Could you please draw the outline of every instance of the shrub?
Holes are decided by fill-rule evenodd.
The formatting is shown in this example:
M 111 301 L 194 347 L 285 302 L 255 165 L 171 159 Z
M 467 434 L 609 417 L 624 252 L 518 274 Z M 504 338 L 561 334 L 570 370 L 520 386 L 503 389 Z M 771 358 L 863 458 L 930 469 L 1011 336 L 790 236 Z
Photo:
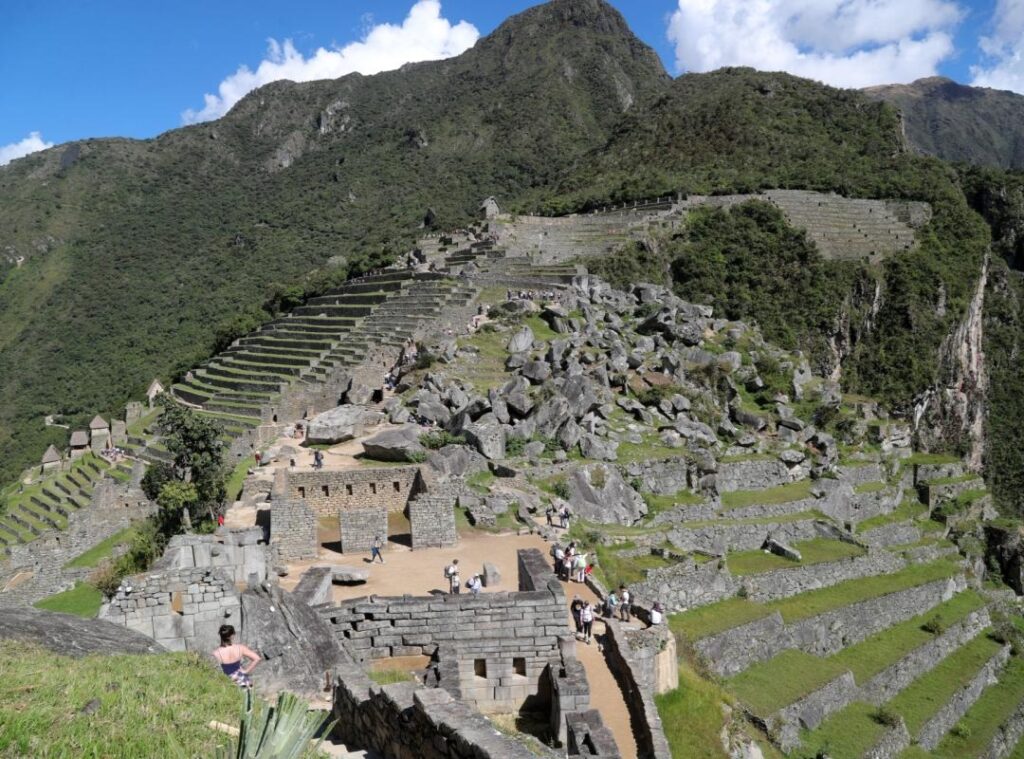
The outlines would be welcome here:
M 873 713 L 872 717 L 875 721 L 887 727 L 896 727 L 900 724 L 901 720 L 900 716 L 896 713 L 884 707 L 880 707 Z
M 592 485 L 598 488 L 603 488 L 606 483 L 606 472 L 602 467 L 598 466 L 590 470 L 590 480 Z
M 420 436 L 419 441 L 424 447 L 433 450 L 441 448 L 448 445 L 464 445 L 466 442 L 464 437 L 460 435 L 454 435 L 444 430 L 438 430 L 426 433 Z
M 941 618 L 937 615 L 934 615 L 922 625 L 922 629 L 934 635 L 941 635 L 945 630 L 945 626 L 942 622 Z
M 437 358 L 427 351 L 424 350 L 419 352 L 416 360 L 413 366 L 414 369 L 419 370 L 431 369 Z
M 522 455 L 525 448 L 526 442 L 523 438 L 515 437 L 507 438 L 505 445 L 505 452 L 507 457 L 514 457 Z
M 568 500 L 572 494 L 567 481 L 563 479 L 560 479 L 553 482 L 551 486 L 553 494 L 564 500 Z
M 425 461 L 427 457 L 426 453 L 422 451 L 412 451 L 407 453 L 407 460 L 412 463 L 421 463 Z
M 953 735 L 961 739 L 965 740 L 971 737 L 972 733 L 970 727 L 963 722 L 959 722 L 952 730 Z

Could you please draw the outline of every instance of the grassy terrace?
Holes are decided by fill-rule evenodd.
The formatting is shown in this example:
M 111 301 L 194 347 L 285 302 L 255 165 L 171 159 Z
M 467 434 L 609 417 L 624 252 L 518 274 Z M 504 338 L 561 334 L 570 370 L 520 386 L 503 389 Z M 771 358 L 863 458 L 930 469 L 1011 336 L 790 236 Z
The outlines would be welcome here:
M 118 545 L 129 543 L 135 534 L 135 527 L 128 527 L 102 541 L 66 564 L 63 568 L 89 568 L 96 567 L 102 561 L 112 555 L 114 548 Z
M 854 492 L 858 494 L 874 493 L 884 491 L 888 486 L 887 482 L 879 481 L 868 482 L 858 485 L 854 488 Z
M 957 563 L 946 558 L 927 564 L 912 565 L 894 574 L 857 579 L 765 604 L 759 604 L 744 598 L 735 598 L 670 616 L 669 621 L 673 631 L 691 640 L 696 640 L 766 616 L 776 611 L 780 612 L 786 622 L 790 623 L 821 614 L 831 610 L 952 576 L 961 570 Z
M 647 570 L 671 566 L 676 562 L 653 554 L 642 555 L 637 557 L 624 557 L 619 554 L 624 546 L 607 546 L 597 545 L 594 549 L 597 556 L 597 565 L 594 570 L 599 580 L 608 588 L 616 588 L 622 585 L 631 585 L 641 581 L 645 578 Z
M 930 486 L 939 486 L 957 484 L 974 481 L 978 481 L 983 487 L 984 481 L 975 473 L 968 473 L 960 476 L 939 478 L 928 480 L 926 484 Z
M 726 759 L 727 755 L 722 746 L 720 735 L 725 722 L 721 704 L 732 699 L 715 683 L 699 677 L 687 663 L 681 662 L 679 672 L 679 688 L 654 698 L 668 740 L 674 756 L 699 757 L 703 759 Z
M 902 460 L 903 466 L 920 465 L 938 465 L 959 463 L 962 460 L 953 455 L 937 453 L 931 453 L 917 452 Z
M 0 642 L 0 715 L 0 757 L 145 757 L 213 756 L 219 747 L 229 743 L 228 737 L 207 727 L 211 719 L 237 725 L 241 707 L 241 691 L 198 654 L 178 654 L 65 657 L 17 642 Z M 90 714 L 79 713 L 81 707 L 96 700 L 97 708 Z
M 998 729 L 1024 699 L 1024 661 L 1016 657 L 1008 665 L 997 684 L 987 689 L 959 723 L 964 729 L 947 735 L 931 755 L 943 759 L 957 759 L 968 756 L 981 756 Z
M 226 490 L 226 500 L 229 505 L 236 500 L 241 493 L 248 470 L 256 466 L 255 456 L 250 456 L 239 461 L 228 478 L 225 484 Z
M 855 532 L 864 532 L 879 527 L 904 521 L 919 519 L 927 512 L 927 508 L 918 502 L 912 501 L 905 501 L 890 513 L 875 516 L 858 523 L 855 528 Z
M 940 629 L 946 629 L 983 605 L 985 601 L 973 591 L 966 591 L 924 614 L 892 627 L 844 650 L 831 657 L 821 658 L 799 651 L 786 651 L 768 661 L 755 664 L 729 681 L 729 687 L 743 703 L 760 716 L 767 716 L 809 694 L 848 670 L 852 672 L 858 685 L 863 684 L 911 652 L 933 639 L 935 635 L 922 627 L 930 622 L 937 622 Z
M 819 538 L 795 543 L 793 547 L 801 552 L 802 561 L 797 562 L 778 555 L 760 550 L 754 550 L 731 553 L 727 554 L 727 566 L 732 574 L 741 576 L 762 573 L 775 570 L 835 561 L 857 556 L 864 555 L 865 550 L 857 545 L 824 538 Z
M 704 502 L 704 498 L 697 494 L 687 490 L 683 490 L 671 495 L 657 495 L 649 493 L 643 494 L 644 500 L 648 507 L 648 517 L 670 509 L 677 505 L 695 505 Z
M 976 674 L 981 667 L 999 651 L 1001 645 L 983 634 L 949 656 L 895 697 L 889 704 L 889 708 L 903 716 L 911 735 L 915 736 L 929 719 L 943 706 L 956 691 L 967 684 Z
M 859 759 L 878 741 L 887 728 L 874 718 L 877 710 L 874 706 L 860 702 L 855 702 L 844 709 L 832 715 L 812 733 L 802 732 L 801 737 L 802 747 L 794 754 L 802 759 L 813 759 L 826 755 L 836 759 Z
M 761 490 L 727 492 L 721 495 L 722 509 L 731 509 L 757 505 L 769 505 L 786 503 L 810 497 L 811 480 L 800 480 L 772 488 Z
M 87 618 L 94 618 L 98 613 L 103 601 L 103 594 L 93 586 L 86 583 L 77 583 L 73 589 L 47 597 L 33 604 L 38 608 L 50 611 L 61 612 Z

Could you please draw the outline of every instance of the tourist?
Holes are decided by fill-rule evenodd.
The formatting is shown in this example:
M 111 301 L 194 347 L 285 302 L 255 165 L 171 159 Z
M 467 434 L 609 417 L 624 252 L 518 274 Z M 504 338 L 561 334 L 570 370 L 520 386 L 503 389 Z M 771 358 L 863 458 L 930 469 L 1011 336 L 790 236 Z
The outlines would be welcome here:
M 627 622 L 631 621 L 631 595 L 628 589 L 622 584 L 619 589 L 619 595 L 620 603 L 619 607 L 620 613 L 620 621 Z
M 453 594 L 460 594 L 460 577 L 458 563 L 458 559 L 453 559 L 452 563 L 447 566 L 444 571 L 444 576 L 449 582 L 449 592 Z
M 589 645 L 591 642 L 594 613 L 592 605 L 588 602 L 584 602 L 580 615 L 584 642 Z
M 385 562 L 382 555 L 383 540 L 378 534 L 374 539 L 371 549 L 371 558 L 370 563 L 373 563 L 375 559 L 380 558 L 380 563 L 384 564 Z
M 553 505 L 549 505 L 545 512 L 547 525 L 550 527 L 553 527 L 553 518 L 555 514 L 555 509 Z
M 574 623 L 575 631 L 575 636 L 578 641 L 581 638 L 583 630 L 582 615 L 582 610 L 584 602 L 579 595 L 575 595 L 571 604 L 570 608 Z
M 562 507 L 560 513 L 560 517 L 561 525 L 562 529 L 568 529 L 570 520 L 571 514 L 570 510 L 567 504 Z
M 573 567 L 574 573 L 574 578 L 576 582 L 581 583 L 585 582 L 585 570 L 587 565 L 586 558 L 586 553 L 582 552 L 574 557 Z
M 554 559 L 554 564 L 556 573 L 561 580 L 563 577 L 563 564 L 565 556 L 565 551 L 558 543 L 554 543 L 552 555 Z
M 660 602 L 656 602 L 653 606 L 650 613 L 650 622 L 652 626 L 657 625 L 662 623 L 664 619 L 664 610 L 662 605 Z
M 616 608 L 619 602 L 618 598 L 614 589 L 610 591 L 605 600 L 605 611 L 604 615 L 606 619 L 611 619 L 615 617 Z
M 480 592 L 482 587 L 482 582 L 480 577 L 478 574 L 474 574 L 467 583 L 467 588 L 469 589 L 473 596 L 477 596 Z
M 220 645 L 212 654 L 220 665 L 224 674 L 231 678 L 233 682 L 240 687 L 251 688 L 253 684 L 249 675 L 261 660 L 259 655 L 244 645 L 233 643 L 235 628 L 231 625 L 222 625 L 219 629 Z M 248 659 L 250 664 L 243 666 L 243 658 Z
M 322 450 L 314 450 L 314 469 L 320 470 L 323 466 L 323 462 L 324 458 Z

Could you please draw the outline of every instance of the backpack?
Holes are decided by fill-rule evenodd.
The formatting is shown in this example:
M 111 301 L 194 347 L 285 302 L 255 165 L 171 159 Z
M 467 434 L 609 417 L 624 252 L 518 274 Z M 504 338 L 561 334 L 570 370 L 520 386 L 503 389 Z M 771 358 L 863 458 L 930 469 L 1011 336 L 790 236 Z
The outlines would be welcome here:
M 444 579 L 451 579 L 456 572 L 454 565 L 447 565 L 444 570 Z

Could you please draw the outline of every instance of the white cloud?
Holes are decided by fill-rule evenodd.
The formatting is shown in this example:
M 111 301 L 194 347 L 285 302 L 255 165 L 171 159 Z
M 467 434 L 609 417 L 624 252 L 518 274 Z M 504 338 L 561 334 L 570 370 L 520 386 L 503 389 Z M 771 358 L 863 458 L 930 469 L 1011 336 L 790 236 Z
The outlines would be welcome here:
M 974 85 L 1009 90 L 1024 94 L 1024 0 L 998 0 L 992 21 L 992 35 L 979 38 L 979 45 L 982 55 L 982 62 L 970 68 Z
M 951 32 L 963 15 L 958 5 L 950 0 L 678 0 L 678 8 L 669 18 L 668 37 L 674 44 L 678 71 L 707 71 L 726 66 L 749 66 L 764 70 L 781 70 L 842 87 L 861 87 L 881 83 L 906 82 L 936 73 L 938 64 L 955 51 Z
M 251 90 L 276 80 L 305 81 L 336 78 L 352 72 L 371 74 L 397 68 L 409 62 L 441 59 L 457 55 L 472 46 L 480 36 L 474 25 L 464 21 L 453 24 L 441 16 L 440 0 L 418 0 L 412 7 L 401 25 L 383 23 L 371 27 L 360 41 L 329 49 L 319 48 L 307 58 L 296 49 L 291 40 L 269 40 L 268 55 L 254 71 L 244 65 L 220 83 L 217 94 L 204 94 L 204 106 L 199 110 L 188 109 L 182 115 L 184 123 L 194 123 L 219 118 Z
M 31 132 L 29 135 L 20 141 L 0 146 L 0 166 L 6 165 L 12 161 L 34 152 L 46 149 L 53 146 L 53 143 L 44 141 L 41 136 L 40 132 Z

